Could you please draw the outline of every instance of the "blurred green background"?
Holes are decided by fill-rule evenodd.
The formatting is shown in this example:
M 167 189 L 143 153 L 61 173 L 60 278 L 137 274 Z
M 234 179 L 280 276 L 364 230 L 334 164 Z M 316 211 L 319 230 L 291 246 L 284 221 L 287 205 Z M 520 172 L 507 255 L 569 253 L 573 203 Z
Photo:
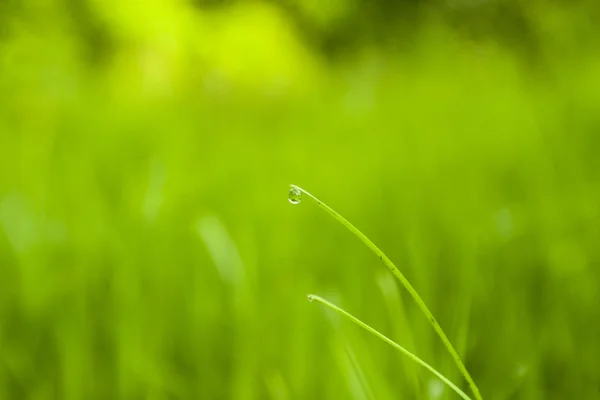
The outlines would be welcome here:
M 600 399 L 600 99 L 600 8 L 595 1 L 435 0 L 128 1 L 118 0 L 0 0 L 0 399 L 457 399 L 440 381 L 380 341 L 305 299 L 314 292 L 340 305 L 417 354 L 468 391 L 449 355 L 410 297 L 369 250 L 340 225 L 308 201 L 292 207 L 286 199 L 290 182 L 308 189 L 355 224 L 387 253 L 420 293 L 459 352 L 485 399 Z

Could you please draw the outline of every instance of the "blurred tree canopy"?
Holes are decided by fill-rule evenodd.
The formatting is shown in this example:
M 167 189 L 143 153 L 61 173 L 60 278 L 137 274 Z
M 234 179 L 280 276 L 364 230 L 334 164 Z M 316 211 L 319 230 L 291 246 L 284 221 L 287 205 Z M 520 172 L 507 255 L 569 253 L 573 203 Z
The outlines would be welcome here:
M 363 45 L 387 46 L 392 48 L 412 43 L 421 23 L 433 20 L 452 26 L 459 35 L 474 41 L 495 41 L 505 44 L 524 55 L 533 56 L 538 55 L 546 34 L 550 34 L 544 21 L 550 19 L 556 21 L 555 15 L 561 12 L 563 21 L 571 19 L 575 23 L 570 28 L 580 30 L 572 33 L 579 39 L 588 33 L 593 21 L 600 17 L 600 7 L 597 2 L 588 0 L 565 1 L 561 0 L 539 1 L 505 0 L 333 0 L 329 2 L 289 0 L 265 0 L 261 2 L 246 0 L 197 0 L 166 2 L 149 1 L 141 5 L 132 1 L 128 7 L 107 6 L 116 2 L 89 0 L 61 0 L 56 2 L 3 0 L 0 4 L 0 34 L 6 38 L 15 22 L 30 22 L 42 26 L 49 23 L 69 28 L 88 50 L 87 58 L 92 62 L 99 62 L 109 56 L 127 32 L 148 24 L 153 15 L 167 21 L 185 9 L 192 13 L 194 9 L 203 15 L 222 12 L 245 4 L 263 4 L 282 12 L 305 43 L 322 54 L 329 56 L 334 56 L 354 50 Z M 115 26 L 114 22 L 125 15 L 112 15 L 110 10 L 125 9 L 132 11 L 129 27 Z

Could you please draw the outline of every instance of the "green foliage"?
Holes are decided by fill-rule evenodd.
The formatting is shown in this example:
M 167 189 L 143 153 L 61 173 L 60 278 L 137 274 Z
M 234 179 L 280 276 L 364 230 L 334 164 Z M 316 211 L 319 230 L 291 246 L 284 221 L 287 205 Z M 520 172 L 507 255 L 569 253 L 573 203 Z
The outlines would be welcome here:
M 87 7 L 73 8 L 77 2 L 0 2 L 0 399 L 349 399 L 456 398 L 411 361 L 399 358 L 386 345 L 330 316 L 323 317 L 305 302 L 307 292 L 316 292 L 364 317 L 467 391 L 453 362 L 418 309 L 365 247 L 315 210 L 299 213 L 285 200 L 288 182 L 301 182 L 332 202 L 393 259 L 431 309 L 486 399 L 591 399 L 599 397 L 600 196 L 598 148 L 600 85 L 596 35 L 583 6 L 532 5 L 535 30 L 539 36 L 538 65 L 525 62 L 521 54 L 491 42 L 472 43 L 431 16 L 414 34 L 400 53 L 364 45 L 338 63 L 327 64 L 303 42 L 285 13 L 265 3 L 245 3 L 207 12 L 184 2 L 149 1 L 140 3 L 113 1 L 86 1 Z

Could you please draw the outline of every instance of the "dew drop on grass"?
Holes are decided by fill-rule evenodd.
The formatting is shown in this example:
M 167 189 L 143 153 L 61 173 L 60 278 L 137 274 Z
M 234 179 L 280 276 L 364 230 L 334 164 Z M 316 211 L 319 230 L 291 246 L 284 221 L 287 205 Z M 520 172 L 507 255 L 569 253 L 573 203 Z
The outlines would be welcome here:
M 288 199 L 291 204 L 298 204 L 301 202 L 301 198 L 302 194 L 300 190 L 299 189 L 295 187 L 291 187 L 288 194 Z

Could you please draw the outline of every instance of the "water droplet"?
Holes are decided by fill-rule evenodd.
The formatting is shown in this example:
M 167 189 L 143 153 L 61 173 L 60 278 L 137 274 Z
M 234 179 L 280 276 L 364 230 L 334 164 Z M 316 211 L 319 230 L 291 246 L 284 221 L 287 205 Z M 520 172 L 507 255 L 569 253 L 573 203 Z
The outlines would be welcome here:
M 291 204 L 299 204 L 301 201 L 302 192 L 297 188 L 295 187 L 291 187 L 288 194 L 288 199 Z
M 313 302 L 314 300 L 314 295 L 308 295 L 307 298 L 309 302 Z

